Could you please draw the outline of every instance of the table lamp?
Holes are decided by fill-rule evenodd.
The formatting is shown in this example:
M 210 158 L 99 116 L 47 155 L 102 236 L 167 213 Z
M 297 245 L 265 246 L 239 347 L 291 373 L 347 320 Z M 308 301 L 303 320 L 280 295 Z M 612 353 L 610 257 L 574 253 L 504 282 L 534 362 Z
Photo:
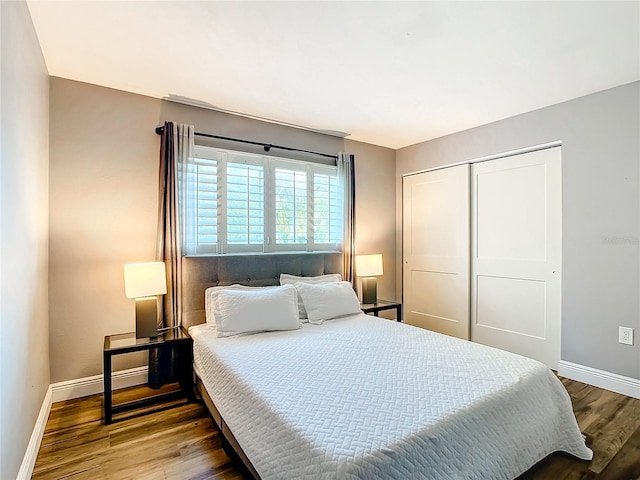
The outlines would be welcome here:
M 157 322 L 157 305 L 158 299 L 157 295 L 163 295 L 167 293 L 165 266 L 164 262 L 146 262 L 148 263 L 125 264 L 124 269 L 125 291 L 126 297 L 135 299 L 136 313 L 136 338 L 154 337 L 158 337 Z
M 370 255 L 356 255 L 355 260 L 356 273 L 362 279 L 362 304 L 373 304 L 377 303 L 377 276 L 383 275 L 383 267 L 382 254 L 372 254 Z

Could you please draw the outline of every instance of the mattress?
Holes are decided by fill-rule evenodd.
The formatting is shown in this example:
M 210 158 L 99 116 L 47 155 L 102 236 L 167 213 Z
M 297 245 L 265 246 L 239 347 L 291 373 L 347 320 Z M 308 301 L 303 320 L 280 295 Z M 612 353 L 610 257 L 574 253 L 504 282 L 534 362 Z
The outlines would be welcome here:
M 230 430 L 263 479 L 513 479 L 552 452 L 563 451 L 585 460 L 593 458 L 577 426 L 569 396 L 561 383 L 547 367 L 528 358 L 399 323 L 364 315 L 357 315 L 315 325 L 305 324 L 300 330 L 218 338 L 206 324 L 191 328 L 196 370 Z

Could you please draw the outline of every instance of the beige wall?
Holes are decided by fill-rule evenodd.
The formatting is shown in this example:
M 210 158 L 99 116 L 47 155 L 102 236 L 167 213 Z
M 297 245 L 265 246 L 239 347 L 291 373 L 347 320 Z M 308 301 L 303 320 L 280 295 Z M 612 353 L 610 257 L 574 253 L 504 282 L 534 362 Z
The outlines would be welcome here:
M 197 108 L 173 102 L 161 101 L 161 121 L 172 121 L 194 125 L 197 132 L 209 133 L 236 138 L 246 139 L 335 155 L 344 149 L 344 140 L 337 137 L 319 134 L 309 131 L 256 120 L 240 116 L 227 114 L 202 108 Z M 244 151 L 265 154 L 263 147 L 200 137 L 196 137 L 196 143 L 230 149 L 240 149 Z M 319 157 L 273 149 L 270 154 L 281 155 L 291 158 L 319 160 Z
M 618 325 L 628 326 L 640 330 L 640 81 L 629 84 L 402 149 L 397 152 L 398 234 L 401 227 L 401 175 L 407 173 L 556 141 L 562 141 L 563 206 L 562 211 L 562 360 L 634 378 L 640 379 L 640 341 L 631 346 L 618 344 Z M 397 284 L 401 287 L 402 276 L 399 272 Z M 400 258 L 397 264 L 400 272 L 402 264 Z M 399 235 L 399 256 L 402 243 Z
M 0 479 L 15 479 L 50 383 L 49 370 L 47 283 L 48 255 L 47 233 L 48 219 L 49 78 L 27 7 L 25 2 L 0 2 L 1 45 L 0 116 L 1 120 L 0 227 L 1 232 L 0 251 L 1 266 L 0 305 Z
M 159 138 L 153 129 L 167 120 L 193 124 L 197 131 L 284 145 L 333 154 L 346 149 L 344 139 L 311 132 L 58 78 L 51 78 L 50 282 L 51 362 L 52 382 L 58 382 L 102 373 L 101 354 L 104 335 L 134 330 L 134 303 L 124 297 L 122 270 L 123 263 L 152 260 L 155 254 Z M 358 235 L 362 234 L 364 245 L 376 251 L 392 252 L 395 239 L 380 233 L 383 225 L 394 225 L 393 195 L 394 151 L 351 141 L 349 151 L 358 155 L 357 165 L 368 165 L 358 173 Z M 113 368 L 120 369 L 142 364 L 144 357 L 122 356 Z M 385 192 L 385 203 L 375 215 L 368 213 L 368 203 L 380 201 L 379 192 Z M 394 279 L 390 276 L 381 283 L 381 291 L 392 297 Z M 237 144 L 215 140 L 215 145 L 227 148 L 238 148 Z M 391 252 L 384 261 L 388 272 L 393 272 L 392 256 Z
M 354 141 L 346 139 L 345 144 L 346 151 L 355 155 L 356 159 L 355 167 L 356 171 L 356 254 L 365 254 L 382 253 L 383 259 L 384 275 L 378 278 L 378 297 L 387 300 L 396 300 L 396 277 L 395 264 L 396 248 L 395 225 L 395 150 Z
M 134 304 L 124 296 L 123 263 L 154 260 L 157 210 L 157 163 L 159 138 L 153 131 L 160 115 L 160 102 L 151 98 L 52 77 L 51 82 L 50 193 L 50 327 L 51 381 L 56 382 L 102 373 L 101 354 L 105 335 L 134 330 Z M 132 365 L 134 360 L 129 358 L 113 366 Z

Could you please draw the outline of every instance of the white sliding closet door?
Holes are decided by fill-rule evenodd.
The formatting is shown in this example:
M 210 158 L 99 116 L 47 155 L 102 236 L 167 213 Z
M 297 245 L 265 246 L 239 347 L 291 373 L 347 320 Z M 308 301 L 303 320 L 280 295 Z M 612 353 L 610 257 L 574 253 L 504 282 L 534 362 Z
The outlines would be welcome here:
M 561 147 L 555 147 L 472 165 L 471 198 L 472 211 L 471 288 L 471 340 L 518 353 L 538 360 L 556 370 L 560 359 L 561 296 Z
M 469 164 L 403 177 L 403 288 L 404 318 L 406 323 L 465 339 L 469 337 Z

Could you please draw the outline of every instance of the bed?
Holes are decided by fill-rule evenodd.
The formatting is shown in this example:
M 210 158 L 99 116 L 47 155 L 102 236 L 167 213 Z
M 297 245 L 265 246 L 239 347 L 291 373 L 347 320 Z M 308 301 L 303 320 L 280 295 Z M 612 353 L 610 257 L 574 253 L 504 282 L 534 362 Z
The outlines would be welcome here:
M 593 456 L 580 434 L 567 392 L 552 372 L 540 363 L 527 358 L 398 323 L 357 313 L 316 324 L 305 323 L 301 328 L 219 338 L 215 329 L 198 315 L 192 316 L 189 330 L 194 339 L 194 365 L 198 387 L 217 424 L 254 477 L 266 480 L 294 478 L 361 479 L 415 478 L 436 479 L 513 479 L 552 452 L 562 451 L 588 461 Z M 275 283 L 278 272 L 310 276 L 339 271 L 341 261 L 332 257 L 316 257 L 313 269 L 309 267 L 309 258 L 303 255 L 298 266 L 292 256 L 285 267 L 277 256 L 257 271 L 270 273 L 261 280 L 242 274 L 238 282 L 263 286 Z M 201 299 L 207 286 L 238 283 L 229 278 L 205 281 L 212 269 L 201 266 L 185 269 L 202 277 L 196 281 Z

